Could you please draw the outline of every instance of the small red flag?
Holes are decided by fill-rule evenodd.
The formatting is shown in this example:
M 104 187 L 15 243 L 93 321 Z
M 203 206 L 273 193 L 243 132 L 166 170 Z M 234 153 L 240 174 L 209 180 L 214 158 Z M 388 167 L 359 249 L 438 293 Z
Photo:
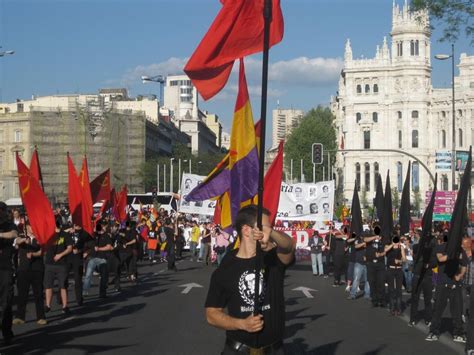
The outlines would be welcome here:
M 192 81 L 203 98 L 207 100 L 214 96 L 225 86 L 232 69 L 235 60 L 259 52 L 263 51 L 264 23 L 263 11 L 265 0 L 221 0 L 223 6 L 213 23 L 184 68 L 185 72 Z M 280 0 L 272 0 L 272 21 L 270 27 L 270 47 L 282 41 L 284 29 L 283 18 L 280 6 Z
M 344 140 L 344 136 L 341 137 L 340 149 L 343 150 L 344 150 L 345 143 Z
M 71 157 L 67 153 L 68 165 L 68 196 L 69 208 L 72 218 L 74 224 L 82 226 L 82 209 L 81 205 L 82 201 L 82 189 L 76 170 L 72 161 Z
M 121 223 L 125 221 L 127 218 L 126 208 L 127 206 L 127 197 L 128 193 L 126 185 L 124 185 L 121 191 L 118 195 L 117 202 L 117 215 Z
M 82 227 L 89 235 L 93 235 L 93 222 L 92 224 L 93 209 L 88 170 L 87 159 L 85 156 L 83 159 L 82 168 L 79 177 L 79 181 L 81 186 L 82 192 L 82 201 L 81 205 L 82 213 Z
M 92 203 L 96 203 L 102 200 L 108 200 L 110 197 L 110 188 L 111 190 L 110 181 L 110 169 L 107 169 L 93 180 L 90 184 L 91 195 L 92 197 Z
M 282 178 L 283 170 L 283 155 L 284 141 L 280 141 L 278 149 L 278 153 L 265 175 L 264 182 L 264 201 L 263 205 L 271 212 L 270 220 L 273 225 L 277 214 L 280 196 Z
M 16 158 L 18 173 L 20 194 L 34 234 L 36 237 L 39 244 L 45 245 L 48 241 L 55 233 L 55 218 L 50 204 L 46 196 L 42 190 L 37 179 L 33 175 L 17 154 Z

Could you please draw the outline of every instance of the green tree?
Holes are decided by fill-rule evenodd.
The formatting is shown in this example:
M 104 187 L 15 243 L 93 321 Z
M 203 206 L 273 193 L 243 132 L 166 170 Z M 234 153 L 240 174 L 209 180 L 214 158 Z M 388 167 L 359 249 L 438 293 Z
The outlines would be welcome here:
M 312 153 L 312 143 L 322 143 L 324 147 L 324 156 L 323 165 L 327 168 L 327 152 L 330 151 L 331 159 L 330 166 L 334 165 L 337 146 L 336 141 L 336 135 L 334 127 L 334 117 L 329 108 L 319 106 L 315 109 L 312 109 L 305 115 L 300 124 L 290 135 L 285 145 L 285 170 L 289 173 L 291 161 L 293 158 L 293 180 L 301 181 L 300 162 L 302 158 L 304 167 L 303 171 L 306 181 L 312 181 L 313 174 Z M 316 165 L 316 181 L 322 181 L 323 175 L 323 170 L 322 165 Z M 326 180 L 328 173 L 326 170 Z
M 398 210 L 400 206 L 400 195 L 397 187 L 393 187 L 395 188 L 392 188 L 392 208 L 398 211 Z
M 443 35 L 440 40 L 441 41 L 455 42 L 458 38 L 463 29 L 467 38 L 471 40 L 472 45 L 474 42 L 474 2 L 471 0 L 411 0 L 411 11 L 427 10 L 432 18 L 444 23 Z
M 413 209 L 415 212 L 417 217 L 418 216 L 419 216 L 421 205 L 422 199 L 421 194 L 419 188 L 415 188 L 413 192 Z

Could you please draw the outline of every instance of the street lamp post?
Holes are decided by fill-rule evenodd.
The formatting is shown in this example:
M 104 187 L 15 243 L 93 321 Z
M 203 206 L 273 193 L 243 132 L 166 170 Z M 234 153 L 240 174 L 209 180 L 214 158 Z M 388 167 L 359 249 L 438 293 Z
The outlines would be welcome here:
M 142 81 L 144 84 L 150 82 L 155 82 L 160 84 L 160 105 L 163 106 L 163 85 L 165 82 L 165 80 L 163 76 L 162 75 L 158 75 L 156 76 L 143 76 L 141 77 Z
M 181 158 L 179 158 L 178 161 L 178 191 L 181 187 Z
M 166 181 L 166 164 L 163 164 L 164 179 L 163 188 L 164 193 L 166 190 L 166 184 L 167 186 Z
M 455 152 L 456 154 L 455 147 L 455 81 L 454 83 L 455 75 L 454 52 L 454 44 L 451 45 L 452 50 L 451 55 L 441 54 L 435 55 L 435 59 L 442 60 L 452 59 L 452 153 L 451 162 L 452 184 L 452 190 L 455 191 Z
M 170 191 L 172 194 L 173 190 L 173 160 L 176 158 L 171 158 L 170 161 Z
M 157 193 L 159 193 L 160 189 L 159 190 L 160 186 L 160 166 L 161 165 L 157 164 Z

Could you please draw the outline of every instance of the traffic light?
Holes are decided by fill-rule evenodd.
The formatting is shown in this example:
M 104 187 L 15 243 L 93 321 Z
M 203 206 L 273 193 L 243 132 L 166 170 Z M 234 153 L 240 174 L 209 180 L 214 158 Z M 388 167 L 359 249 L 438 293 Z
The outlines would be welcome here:
M 320 143 L 313 143 L 312 146 L 312 160 L 313 164 L 322 164 L 323 162 L 323 145 Z

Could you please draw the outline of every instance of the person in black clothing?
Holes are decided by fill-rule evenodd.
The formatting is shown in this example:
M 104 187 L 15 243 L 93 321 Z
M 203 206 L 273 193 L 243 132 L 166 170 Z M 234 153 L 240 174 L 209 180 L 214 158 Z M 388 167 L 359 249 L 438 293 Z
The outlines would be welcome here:
M 13 320 L 13 324 L 21 324 L 25 323 L 26 308 L 30 286 L 32 286 L 35 300 L 37 322 L 40 326 L 47 324 L 45 317 L 43 287 L 43 283 L 44 265 L 42 257 L 42 252 L 41 248 L 33 234 L 30 223 L 26 221 L 26 232 L 24 237 L 16 239 L 15 246 L 19 251 L 18 254 L 17 287 L 18 291 L 17 304 L 17 317 Z
M 203 233 L 202 231 L 201 247 L 202 253 L 200 252 L 202 256 L 202 260 L 204 260 L 207 266 L 208 265 L 209 265 L 211 261 L 211 232 L 210 225 L 206 224 Z M 198 259 L 198 262 L 200 262 L 200 259 Z
M 68 273 L 67 266 L 67 255 L 71 253 L 73 248 L 71 235 L 59 227 L 57 222 L 55 234 L 48 243 L 46 247 L 45 258 L 45 262 L 44 285 L 46 297 L 46 304 L 45 311 L 49 312 L 51 308 L 51 304 L 53 293 L 54 280 L 57 279 L 60 290 L 61 301 L 62 305 L 62 310 L 65 314 L 69 313 L 67 294 L 66 285 Z
M 96 229 L 95 238 L 85 246 L 87 250 L 84 254 L 84 257 L 87 261 L 86 272 L 83 285 L 83 294 L 87 296 L 91 285 L 91 280 L 93 272 L 97 267 L 100 275 L 99 298 L 106 298 L 106 292 L 108 281 L 108 269 L 107 260 L 111 251 L 113 250 L 112 242 L 109 234 L 105 232 L 102 224 L 97 224 Z
M 412 282 L 412 290 L 410 310 L 410 319 L 409 326 L 415 326 L 417 319 L 418 306 L 421 293 L 423 293 L 424 303 L 424 319 L 427 326 L 431 326 L 432 312 L 432 294 L 433 284 L 432 279 L 433 273 L 432 268 L 436 266 L 436 256 L 434 252 L 436 241 L 433 239 L 424 246 L 423 253 L 420 257 L 420 260 L 414 266 L 414 276 Z M 415 256 L 418 252 L 419 244 L 414 244 L 413 250 Z
M 446 253 L 447 241 L 436 246 L 435 251 L 438 264 L 438 283 L 436 289 L 436 298 L 432 322 L 430 328 L 430 332 L 426 338 L 427 341 L 436 341 L 439 339 L 441 324 L 441 319 L 449 299 L 451 315 L 454 324 L 453 335 L 453 341 L 463 343 L 467 342 L 464 333 L 462 319 L 462 311 L 463 307 L 462 294 L 462 279 L 466 271 L 467 261 L 467 257 L 463 250 L 457 259 L 448 261 L 448 257 Z M 448 275 L 450 266 L 457 269 L 453 277 Z
M 380 232 L 380 227 L 376 226 L 374 230 L 375 235 L 365 237 L 364 241 L 366 244 L 367 277 L 370 287 L 371 300 L 374 307 L 384 307 L 384 293 L 385 271 L 384 257 L 385 255 L 382 239 L 379 234 Z
M 392 243 L 385 246 L 385 253 L 387 260 L 387 277 L 390 305 L 390 311 L 392 315 L 399 316 L 401 313 L 402 291 L 403 274 L 402 267 L 402 263 L 406 261 L 405 250 L 401 248 L 399 236 L 393 236 Z
M 18 236 L 16 228 L 9 215 L 6 203 L 0 201 L 0 306 L 1 326 L 4 344 L 9 345 L 13 337 L 12 326 L 12 311 L 13 289 L 13 266 L 12 257 L 14 249 L 13 244 L 14 241 Z
M 175 264 L 175 243 L 176 245 L 175 238 L 175 234 L 176 226 L 174 226 L 171 219 L 170 218 L 166 218 L 164 222 L 165 226 L 163 228 L 164 232 L 166 236 L 166 245 L 167 257 L 168 267 L 167 265 L 168 270 L 172 270 L 177 271 L 177 268 Z
M 185 237 L 184 236 L 184 232 L 183 228 L 179 227 L 177 227 L 176 247 L 176 257 L 178 260 L 182 259 L 182 252 L 184 247 L 186 243 Z
M 108 274 L 107 280 L 112 272 L 115 278 L 110 282 L 114 284 L 114 291 L 117 292 L 121 291 L 120 283 L 121 269 L 122 266 L 120 256 L 120 251 L 121 245 L 119 245 L 120 241 L 120 235 L 125 234 L 125 230 L 119 230 L 117 226 L 113 226 L 110 230 L 109 234 L 113 250 L 108 253 L 106 258 Z M 105 230 L 106 228 L 104 225 L 103 227 Z
M 344 234 L 337 234 L 333 236 L 333 249 L 332 247 L 334 258 L 334 282 L 333 286 L 336 287 L 342 284 L 341 277 L 344 273 L 347 283 L 347 276 L 345 272 L 345 261 L 347 249 L 347 243 L 346 245 L 347 236 Z
M 295 244 L 292 238 L 285 234 L 273 230 L 269 218 L 269 212 L 265 209 L 262 221 L 263 231 L 257 229 L 257 206 L 252 205 L 242 208 L 239 212 L 236 219 L 236 229 L 241 241 L 240 248 L 227 253 L 219 267 L 212 273 L 209 289 L 205 303 L 207 320 L 210 325 L 226 330 L 227 337 L 222 354 L 245 354 L 252 353 L 280 355 L 284 353 L 282 342 L 284 334 L 285 322 L 284 280 L 286 268 L 294 259 Z M 261 266 L 259 280 L 259 304 L 255 307 L 255 292 L 256 276 L 255 272 L 256 258 L 256 242 L 261 244 L 262 253 L 259 260 Z M 227 313 L 223 310 L 227 307 Z
M 83 253 L 85 244 L 91 237 L 83 230 L 81 226 L 75 225 L 71 231 L 72 233 L 72 243 L 73 248 L 71 253 L 67 256 L 67 265 L 68 275 L 72 270 L 74 279 L 74 287 L 76 303 L 80 306 L 83 304 L 82 287 L 82 281 L 84 265 L 83 262 Z M 66 282 L 66 289 L 69 287 L 68 282 Z
M 130 222 L 126 221 L 126 229 L 118 233 L 118 245 L 120 264 L 120 270 L 124 266 L 126 267 L 128 276 L 132 281 L 135 280 L 135 271 L 132 263 L 133 261 L 133 250 L 137 242 L 136 235 L 136 231 L 131 228 Z

